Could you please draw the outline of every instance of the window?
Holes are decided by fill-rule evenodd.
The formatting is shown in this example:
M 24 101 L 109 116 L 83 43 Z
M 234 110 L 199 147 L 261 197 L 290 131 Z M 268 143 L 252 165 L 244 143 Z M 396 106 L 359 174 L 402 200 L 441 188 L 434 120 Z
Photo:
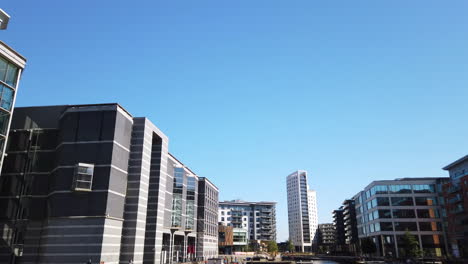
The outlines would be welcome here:
M 18 69 L 17 67 L 1 58 L 0 59 L 0 81 L 2 81 L 13 87 L 17 86 L 16 85 L 16 81 L 17 77 Z
M 417 227 L 416 222 L 396 222 L 394 223 L 395 227 L 395 231 L 417 231 Z
M 8 86 L 2 85 L 0 83 L 0 93 L 1 91 L 0 100 L 0 106 L 5 109 L 9 111 L 11 110 L 11 108 L 13 101 L 13 97 L 14 91 L 10 88 L 6 87 Z
M 411 197 L 393 197 L 391 198 L 392 206 L 413 206 L 413 198 Z
M 417 205 L 428 206 L 437 205 L 437 201 L 435 197 L 415 197 L 416 206 Z
M 420 231 L 440 231 L 442 228 L 440 222 L 419 222 L 419 225 Z
M 413 185 L 413 189 L 415 193 L 433 193 L 435 192 L 435 188 L 434 185 L 422 184 L 424 185 Z
M 408 210 L 402 209 L 394 209 L 393 212 L 393 217 L 396 218 L 415 218 L 415 213 L 413 209 Z
M 417 209 L 417 212 L 418 218 L 438 218 L 439 216 L 438 211 L 435 209 Z
M 377 200 L 377 205 L 380 206 L 387 206 L 391 205 L 389 203 L 389 198 L 387 197 L 378 197 L 376 198 Z
M 391 215 L 390 210 L 378 210 L 379 218 L 391 218 Z
M 389 185 L 389 189 L 390 193 L 411 193 L 411 185 Z
M 94 168 L 94 164 L 78 163 L 75 169 L 75 171 L 72 190 L 77 191 L 91 191 L 92 189 L 92 184 Z

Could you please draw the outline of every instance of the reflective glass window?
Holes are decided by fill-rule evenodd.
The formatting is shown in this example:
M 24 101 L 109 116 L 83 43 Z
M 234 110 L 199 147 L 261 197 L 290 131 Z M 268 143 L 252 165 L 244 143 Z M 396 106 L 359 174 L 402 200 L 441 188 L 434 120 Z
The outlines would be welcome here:
M 381 231 L 393 231 L 393 229 L 392 222 L 380 222 L 380 227 Z
M 378 210 L 379 216 L 379 218 L 390 218 L 392 217 L 391 214 L 390 210 Z
M 381 231 L 380 227 L 380 223 L 376 223 L 374 224 L 375 228 L 376 233 L 377 232 Z
M 8 68 L 6 73 L 5 80 L 6 83 L 13 87 L 16 87 L 16 82 L 18 70 L 18 68 L 12 64 L 8 64 Z
M 436 197 L 415 197 L 416 206 L 417 205 L 424 206 L 428 206 L 437 205 L 437 202 Z
M 433 193 L 435 192 L 435 188 L 434 185 L 424 184 L 420 185 L 413 185 L 413 189 L 415 193 Z
M 413 198 L 411 197 L 391 197 L 392 206 L 413 206 Z
M 372 187 L 370 191 L 371 191 L 371 195 L 380 194 L 384 194 L 388 193 L 388 189 L 386 185 L 377 185 L 373 187 Z
M 432 209 L 417 209 L 417 214 L 418 218 L 438 218 L 439 216 L 438 210 L 430 208 Z
M 417 231 L 417 227 L 416 222 L 396 222 L 394 223 L 395 229 L 395 231 Z
M 441 231 L 442 228 L 440 222 L 419 222 L 419 225 L 420 231 Z
M 391 211 L 393 212 L 393 218 L 415 218 L 415 211 L 412 209 L 407 210 L 405 209 L 395 209 Z
M 10 111 L 13 101 L 13 90 L 3 85 L 0 85 L 1 91 L 0 106 L 5 109 Z
M 380 206 L 388 206 L 390 205 L 389 200 L 389 198 L 387 197 L 378 197 L 376 198 L 377 200 L 377 205 Z
M 7 134 L 7 129 L 9 118 L 9 114 L 5 112 L 1 111 L 0 112 L 0 134 L 5 135 Z
M 8 62 L 2 58 L 0 56 L 0 80 L 4 81 L 5 79 L 6 74 L 8 65 Z
M 389 185 L 389 189 L 390 193 L 411 193 L 411 185 Z

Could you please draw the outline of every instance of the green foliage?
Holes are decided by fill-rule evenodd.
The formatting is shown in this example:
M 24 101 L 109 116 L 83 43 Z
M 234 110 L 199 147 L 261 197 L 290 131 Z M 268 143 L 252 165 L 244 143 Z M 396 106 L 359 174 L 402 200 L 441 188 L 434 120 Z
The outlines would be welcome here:
M 289 251 L 291 253 L 295 251 L 295 248 L 293 244 L 290 240 L 287 240 L 286 242 L 287 244 L 286 248 L 288 252 Z
M 246 252 L 250 252 L 254 251 L 253 249 L 253 245 L 250 243 L 249 243 L 243 247 L 243 251 Z
M 414 257 L 418 257 L 422 255 L 422 253 L 419 246 L 419 243 L 415 236 L 413 235 L 408 231 L 407 230 L 402 238 L 402 246 L 401 248 L 405 257 L 409 257 L 410 258 Z
M 269 253 L 273 253 L 278 252 L 278 246 L 276 242 L 277 241 L 268 241 L 267 248 Z
M 372 239 L 370 238 L 364 238 L 362 239 L 361 240 L 361 248 L 363 253 L 366 254 L 371 254 L 375 253 L 377 249 L 376 245 Z

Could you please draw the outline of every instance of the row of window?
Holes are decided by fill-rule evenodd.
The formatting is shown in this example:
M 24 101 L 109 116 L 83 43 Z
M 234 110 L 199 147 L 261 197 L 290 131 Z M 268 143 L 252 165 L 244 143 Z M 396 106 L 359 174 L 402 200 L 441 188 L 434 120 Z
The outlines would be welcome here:
M 379 209 L 381 210 L 376 210 L 364 216 L 364 220 L 362 217 L 358 217 L 358 225 L 362 222 L 367 222 L 379 219 L 400 218 L 440 218 L 438 210 L 434 209 L 395 209 L 391 210 L 383 209 Z
M 16 83 L 18 71 L 18 67 L 17 67 L 11 63 L 0 57 L 0 81 L 1 81 L 9 85 L 14 88 L 16 88 Z
M 431 206 L 438 205 L 437 197 L 413 197 L 399 197 L 377 197 L 368 202 L 363 206 L 359 207 L 359 211 L 363 214 L 364 210 L 369 210 L 378 206 L 415 206 L 413 205 L 422 206 Z
M 400 193 L 435 193 L 435 186 L 431 184 L 415 184 L 411 185 L 407 184 L 408 185 L 377 185 L 372 187 L 372 188 L 365 192 L 365 199 L 368 199 L 373 196 L 377 194 Z M 360 198 L 357 202 L 362 203 L 361 199 Z
M 375 232 L 388 231 L 414 231 L 412 232 L 421 231 L 442 231 L 442 224 L 439 222 L 379 222 L 373 223 L 359 228 L 358 233 L 361 234 L 367 234 Z

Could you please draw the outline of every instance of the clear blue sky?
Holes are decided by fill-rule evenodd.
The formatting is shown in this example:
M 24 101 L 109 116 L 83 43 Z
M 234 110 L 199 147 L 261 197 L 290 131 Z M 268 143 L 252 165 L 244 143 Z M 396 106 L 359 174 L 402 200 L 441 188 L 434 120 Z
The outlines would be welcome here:
M 466 154 L 468 149 L 468 30 L 467 1 L 212 1 L 29 1 L 5 0 L 0 6 L 12 16 L 8 30 L 0 32 L 1 39 L 28 58 L 16 106 L 118 102 L 135 116 L 147 116 L 170 137 L 170 151 L 200 175 L 211 178 L 221 190 L 220 199 L 269 200 L 278 201 L 278 221 L 279 241 L 288 238 L 285 176 L 297 169 L 309 170 L 311 187 L 318 191 L 319 222 L 331 222 L 330 212 L 373 180 L 406 177 L 447 176 L 441 167 Z

